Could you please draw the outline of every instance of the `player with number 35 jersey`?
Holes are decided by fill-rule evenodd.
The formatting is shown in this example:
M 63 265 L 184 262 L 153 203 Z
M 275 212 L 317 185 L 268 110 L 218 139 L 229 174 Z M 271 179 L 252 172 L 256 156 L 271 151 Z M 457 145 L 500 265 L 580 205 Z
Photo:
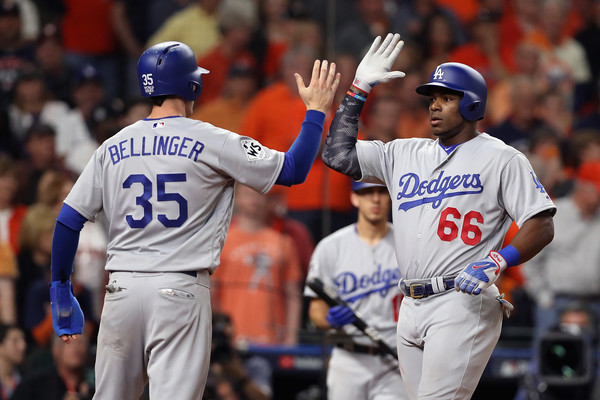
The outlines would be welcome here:
M 209 276 L 217 267 L 231 218 L 235 181 L 240 182 L 264 194 L 275 184 L 290 186 L 304 181 L 318 151 L 325 113 L 329 109 L 340 78 L 333 63 L 315 61 L 309 86 L 305 86 L 301 75 L 295 74 L 299 92 L 307 108 L 306 117 L 296 140 L 286 153 L 264 147 L 257 141 L 200 121 L 189 119 L 202 88 L 202 75 L 210 72 L 197 66 L 195 56 L 189 46 L 179 42 L 164 42 L 151 47 L 142 54 L 138 63 L 138 77 L 142 96 L 151 98 L 153 106 L 149 117 L 124 128 L 98 148 L 65 200 L 56 224 L 52 247 L 52 274 L 50 290 L 54 331 L 67 343 L 82 333 L 83 313 L 72 293 L 70 277 L 79 234 L 85 222 L 94 220 L 103 212 L 108 222 L 109 235 L 107 269 L 110 273 L 100 325 L 95 368 L 96 380 L 95 400 L 137 400 L 148 382 L 150 398 L 193 400 L 202 398 L 208 372 L 211 347 L 211 312 L 209 288 Z

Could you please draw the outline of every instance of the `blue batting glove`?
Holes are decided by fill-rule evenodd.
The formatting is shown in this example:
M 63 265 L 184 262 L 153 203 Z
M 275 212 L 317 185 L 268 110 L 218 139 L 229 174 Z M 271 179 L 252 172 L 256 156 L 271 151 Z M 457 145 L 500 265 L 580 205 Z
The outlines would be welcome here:
M 497 252 L 493 251 L 485 259 L 471 263 L 455 278 L 455 290 L 471 294 L 477 295 L 490 286 L 494 284 L 501 272 L 508 267 L 506 260 Z
M 353 323 L 356 317 L 353 310 L 346 306 L 342 305 L 338 305 L 331 308 L 326 316 L 326 319 L 330 326 L 334 328 L 339 328 L 347 324 Z
M 52 315 L 53 326 L 54 330 L 58 336 L 81 334 L 83 330 L 84 316 L 81 308 L 73 293 L 71 280 L 69 280 L 65 282 L 55 281 L 50 282 L 50 296 Z

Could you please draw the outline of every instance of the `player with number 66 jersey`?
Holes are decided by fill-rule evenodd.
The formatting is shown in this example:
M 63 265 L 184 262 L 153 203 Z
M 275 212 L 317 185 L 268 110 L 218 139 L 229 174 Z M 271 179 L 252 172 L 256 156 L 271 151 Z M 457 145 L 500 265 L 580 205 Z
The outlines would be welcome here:
M 479 72 L 462 63 L 443 63 L 432 72 L 430 81 L 416 88 L 417 93 L 428 97 L 431 130 L 436 139 L 397 139 L 387 143 L 356 139 L 358 117 L 370 91 L 378 83 L 405 76 L 403 72 L 390 70 L 403 45 L 399 35 L 390 34 L 383 40 L 378 37 L 357 68 L 355 79 L 331 125 L 323 152 L 323 160 L 330 167 L 360 181 L 385 183 L 391 196 L 396 255 L 402 278 L 399 285 L 405 296 L 400 311 L 397 333 L 398 357 L 407 393 L 411 399 L 469 399 L 473 393 L 500 335 L 503 309 L 513 307 L 500 296 L 494 283 L 504 269 L 527 261 L 551 241 L 554 233 L 552 219 L 556 208 L 524 155 L 496 138 L 477 130 L 477 121 L 484 117 L 488 87 Z M 508 246 L 501 248 L 506 233 L 513 220 L 520 229 Z

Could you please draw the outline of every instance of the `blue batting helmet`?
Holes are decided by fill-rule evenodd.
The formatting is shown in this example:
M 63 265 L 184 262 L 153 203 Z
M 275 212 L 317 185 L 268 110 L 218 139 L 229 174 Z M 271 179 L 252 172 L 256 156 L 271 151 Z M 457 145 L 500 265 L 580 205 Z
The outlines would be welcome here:
M 463 94 L 463 98 L 459 101 L 459 112 L 467 121 L 474 121 L 482 119 L 485 111 L 487 95 L 487 85 L 482 75 L 477 71 L 471 67 L 464 64 L 453 62 L 448 62 L 438 66 L 432 74 L 429 83 L 421 85 L 416 88 L 417 93 L 424 95 L 430 95 L 433 89 L 441 87 L 449 89 Z
M 202 88 L 202 82 L 201 75 L 210 72 L 205 69 L 197 66 L 196 58 L 191 48 L 184 43 L 172 41 L 157 44 L 149 48 L 140 56 L 137 69 L 140 88 L 142 97 L 150 97 L 168 95 L 177 95 L 188 101 L 195 101 L 200 95 Z
M 381 187 L 386 188 L 386 186 L 382 184 L 363 182 L 361 182 L 353 181 L 352 186 L 352 192 L 356 192 L 360 190 L 369 188 L 374 187 Z

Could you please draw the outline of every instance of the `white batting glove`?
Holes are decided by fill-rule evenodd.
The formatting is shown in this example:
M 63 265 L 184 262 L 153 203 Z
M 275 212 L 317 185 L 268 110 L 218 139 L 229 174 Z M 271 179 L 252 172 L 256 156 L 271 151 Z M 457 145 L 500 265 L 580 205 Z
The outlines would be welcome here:
M 490 286 L 494 284 L 501 272 L 509 266 L 506 261 L 497 251 L 491 251 L 485 259 L 471 263 L 455 278 L 455 290 L 471 294 L 477 295 Z
M 371 91 L 372 87 L 381 82 L 386 82 L 391 79 L 404 77 L 406 73 L 399 71 L 389 71 L 405 43 L 400 40 L 400 35 L 389 33 L 381 44 L 381 36 L 378 36 L 374 41 L 369 50 L 365 55 L 357 68 L 353 86 L 367 93 Z

